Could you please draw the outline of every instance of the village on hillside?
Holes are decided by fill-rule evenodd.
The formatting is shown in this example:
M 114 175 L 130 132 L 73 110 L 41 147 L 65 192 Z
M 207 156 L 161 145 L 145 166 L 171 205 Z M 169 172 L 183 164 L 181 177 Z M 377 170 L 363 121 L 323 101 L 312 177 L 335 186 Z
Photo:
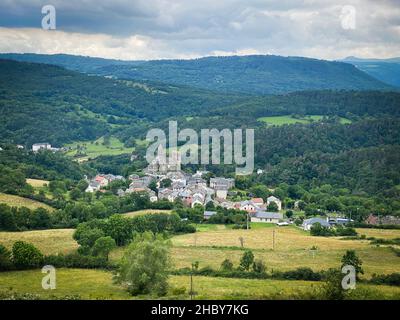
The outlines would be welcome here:
M 206 176 L 209 172 L 198 170 L 193 174 L 183 172 L 179 152 L 173 151 L 168 162 L 161 161 L 158 156 L 143 170 L 143 174 L 129 174 L 129 187 L 125 189 L 119 188 L 116 195 L 122 197 L 131 193 L 146 193 L 152 203 L 161 200 L 167 200 L 171 202 L 180 201 L 187 207 L 193 208 L 201 205 L 204 213 L 203 217 L 205 221 L 218 212 L 206 208 L 210 206 L 214 208 L 218 207 L 239 210 L 247 213 L 247 219 L 251 222 L 271 223 L 280 226 L 286 226 L 294 223 L 294 219 L 285 216 L 282 200 L 272 195 L 266 199 L 253 197 L 239 201 L 234 201 L 230 199 L 236 195 L 235 189 L 235 179 L 226 177 L 210 177 L 207 182 Z M 316 224 L 329 228 L 337 226 L 343 226 L 355 220 L 340 215 L 321 217 L 313 217 L 303 220 L 300 227 L 308 231 Z M 104 192 L 104 188 L 116 180 L 126 180 L 123 176 L 110 174 L 99 174 L 89 181 L 86 192 Z M 400 220 L 390 216 L 384 217 L 385 222 L 371 214 L 365 222 L 372 225 L 385 223 L 392 224 L 400 224 Z M 298 200 L 294 206 L 298 209 Z M 154 183 L 154 188 L 149 187 Z M 263 173 L 259 169 L 258 174 Z

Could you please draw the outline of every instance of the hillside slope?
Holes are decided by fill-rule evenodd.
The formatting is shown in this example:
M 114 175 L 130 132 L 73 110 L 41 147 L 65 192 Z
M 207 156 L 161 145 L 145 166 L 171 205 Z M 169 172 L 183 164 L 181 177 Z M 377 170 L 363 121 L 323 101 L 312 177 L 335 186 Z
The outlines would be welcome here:
M 33 143 L 47 141 L 57 146 L 74 141 L 92 140 L 126 127 L 133 128 L 135 133 L 147 131 L 147 127 L 150 122 L 174 116 L 222 106 L 243 100 L 243 97 L 213 93 L 202 90 L 174 86 L 153 84 L 134 81 L 122 81 L 87 75 L 71 71 L 52 65 L 0 60 L 0 134 L 1 140 L 9 141 L 29 146 Z
M 359 69 L 381 81 L 400 88 L 400 58 L 386 59 L 362 59 L 354 57 L 349 57 L 341 61 L 349 63 L 355 66 Z
M 222 92 L 235 92 L 257 94 L 269 94 L 284 93 L 303 90 L 338 89 L 355 90 L 390 89 L 390 85 L 383 83 L 348 63 L 336 62 L 298 57 L 288 57 L 265 55 L 218 57 L 208 57 L 197 59 L 185 60 L 126 61 L 66 55 L 10 54 L 1 54 L 0 58 L 51 64 L 62 66 L 68 69 L 88 73 L 127 79 L 156 81 L 170 84 L 191 86 L 204 89 L 216 90 Z

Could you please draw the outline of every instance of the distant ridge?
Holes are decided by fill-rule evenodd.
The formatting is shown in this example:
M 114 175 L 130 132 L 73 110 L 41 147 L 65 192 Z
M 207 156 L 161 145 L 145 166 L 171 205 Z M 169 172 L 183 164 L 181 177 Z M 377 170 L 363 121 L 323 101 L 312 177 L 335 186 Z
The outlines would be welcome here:
M 387 59 L 367 59 L 359 58 L 351 56 L 340 61 L 355 65 L 359 70 L 363 71 L 381 81 L 389 84 L 396 87 L 400 88 L 400 57 L 396 57 Z
M 126 79 L 147 80 L 179 85 L 185 85 L 228 93 L 230 92 L 256 94 L 279 94 L 297 91 L 334 89 L 357 90 L 389 90 L 393 87 L 365 73 L 349 63 L 298 57 L 287 57 L 268 55 L 234 56 L 222 57 L 207 57 L 189 60 L 126 61 L 59 54 L 58 55 L 22 54 L 0 54 L 0 58 L 6 58 L 15 60 L 53 64 L 77 71 Z

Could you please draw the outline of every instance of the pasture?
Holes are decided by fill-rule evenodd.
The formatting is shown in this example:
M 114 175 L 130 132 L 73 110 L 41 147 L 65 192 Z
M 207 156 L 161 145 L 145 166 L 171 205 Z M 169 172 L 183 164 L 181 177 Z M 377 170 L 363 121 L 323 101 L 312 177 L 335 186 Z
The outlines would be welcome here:
M 237 266 L 243 253 L 241 246 L 240 238 L 243 238 L 244 247 L 253 250 L 256 258 L 263 260 L 269 270 L 291 270 L 301 267 L 309 267 L 316 271 L 340 266 L 340 260 L 346 250 L 355 250 L 362 260 L 365 273 L 364 277 L 369 278 L 373 273 L 386 274 L 400 271 L 400 259 L 388 248 L 371 245 L 368 240 L 342 240 L 338 237 L 317 237 L 311 236 L 306 232 L 295 227 L 269 227 L 263 228 L 259 227 L 248 230 L 234 230 L 227 228 L 209 230 L 192 234 L 181 235 L 173 237 L 173 258 L 177 268 L 188 267 L 194 261 L 199 261 L 201 267 L 210 266 L 218 269 L 223 259 L 230 259 Z M 316 251 L 310 250 L 314 245 L 317 249 Z
M 273 270 L 287 271 L 302 267 L 309 267 L 316 271 L 340 266 L 340 260 L 346 250 L 354 249 L 362 260 L 365 273 L 362 278 L 370 278 L 373 273 L 384 274 L 400 272 L 400 259 L 388 247 L 371 245 L 368 240 L 342 240 L 336 237 L 314 237 L 295 227 L 278 227 L 268 224 L 254 224 L 251 230 L 236 230 L 224 225 L 197 224 L 198 233 L 173 236 L 171 254 L 175 268 L 189 267 L 194 261 L 199 261 L 199 268 L 210 266 L 217 270 L 224 259 L 230 259 L 237 267 L 244 251 L 241 247 L 239 237 L 244 239 L 244 248 L 252 249 L 256 259 L 261 259 L 265 264 L 269 272 Z M 123 288 L 112 283 L 112 273 L 99 270 L 67 269 L 58 269 L 57 274 L 57 289 L 52 291 L 44 291 L 39 284 L 43 276 L 39 270 L 7 272 L 0 273 L 0 292 L 10 288 L 19 293 L 34 293 L 46 298 L 53 296 L 78 295 L 83 299 L 132 299 Z M 194 289 L 196 293 L 196 299 L 266 299 L 295 298 L 297 294 L 316 290 L 322 282 L 283 280 L 266 280 L 219 278 L 194 276 Z M 0 232 L 0 243 L 10 248 L 15 241 L 21 240 L 33 243 L 45 254 L 67 253 L 76 250 L 79 245 L 72 239 L 73 229 L 50 230 L 19 232 Z M 171 289 L 166 299 L 188 299 L 190 281 L 188 276 L 170 276 Z M 400 287 L 376 286 L 365 284 L 358 284 L 362 289 L 378 291 L 387 298 L 400 299 Z M 400 230 L 360 229 L 358 233 L 363 234 L 370 232 L 382 238 L 395 238 Z M 110 254 L 111 261 L 116 262 L 122 257 L 125 247 L 119 247 Z M 184 287 L 186 294 L 175 296 L 174 289 Z M 274 232 L 276 246 L 272 249 Z M 318 248 L 314 252 L 310 250 L 313 245 Z M 140 296 L 134 298 L 152 298 L 148 296 Z
M 1 193 L 0 194 L 0 202 L 12 207 L 26 207 L 30 209 L 34 210 L 38 208 L 43 208 L 49 211 L 54 211 L 54 208 L 51 207 L 41 202 L 22 197 L 18 196 Z
M 294 117 L 290 115 L 285 115 L 287 116 L 279 116 L 263 117 L 256 119 L 259 121 L 264 122 L 269 125 L 279 126 L 293 124 L 297 123 L 301 123 L 305 124 L 310 123 L 317 121 L 323 120 L 323 116 L 319 115 L 309 115 L 299 118 L 294 118 Z M 340 123 L 344 124 L 351 123 L 351 121 L 345 118 L 340 117 Z
M 172 210 L 151 209 L 150 209 L 146 209 L 142 210 L 134 211 L 122 214 L 125 217 L 129 217 L 129 218 L 133 217 L 138 216 L 149 214 L 166 213 L 170 214 Z
M 12 248 L 13 243 L 19 240 L 31 243 L 34 245 L 45 255 L 61 253 L 68 253 L 73 251 L 77 249 L 78 245 L 72 237 L 74 229 L 50 229 L 46 230 L 40 230 L 20 232 L 0 232 L 0 244 L 4 245 L 9 248 Z
M 125 147 L 123 143 L 115 137 L 111 137 L 109 140 L 109 144 L 104 144 L 104 138 L 102 137 L 94 141 L 87 142 L 76 142 L 65 146 L 72 149 L 65 154 L 71 156 L 75 156 L 78 150 L 78 146 L 84 147 L 84 153 L 87 155 L 82 157 L 87 159 L 90 158 L 95 158 L 102 155 L 111 155 L 130 154 L 135 148 L 129 148 Z
M 35 188 L 42 188 L 49 184 L 49 181 L 47 180 L 33 179 L 27 178 L 29 179 L 26 179 L 27 184 L 28 184 Z
M 67 269 L 61 268 L 56 270 L 56 290 L 44 290 L 41 286 L 43 275 L 40 269 L 34 270 L 6 272 L 0 273 L 0 293 L 11 290 L 18 293 L 29 293 L 38 295 L 43 299 L 51 299 L 56 297 L 75 296 L 85 300 L 106 299 L 156 299 L 157 297 L 146 295 L 132 297 L 119 285 L 113 284 L 112 273 L 100 270 L 76 269 Z M 296 298 L 297 294 L 316 291 L 321 286 L 321 282 L 285 280 L 263 280 L 220 278 L 193 276 L 193 287 L 195 294 L 195 299 L 275 299 Z M 170 287 L 167 296 L 162 299 L 189 299 L 190 281 L 190 276 L 170 276 L 169 281 Z M 379 291 L 381 298 L 394 299 L 400 299 L 400 288 L 394 287 L 359 284 L 358 288 L 371 291 Z M 185 290 L 177 295 L 173 290 L 178 288 Z

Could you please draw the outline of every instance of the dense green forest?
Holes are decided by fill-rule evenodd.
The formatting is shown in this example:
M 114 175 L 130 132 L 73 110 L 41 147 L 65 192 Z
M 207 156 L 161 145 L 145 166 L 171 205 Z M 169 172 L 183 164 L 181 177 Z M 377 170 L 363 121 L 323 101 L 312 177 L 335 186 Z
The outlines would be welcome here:
M 185 85 L 224 92 L 236 92 L 256 94 L 272 94 L 315 89 L 353 89 L 357 90 L 390 89 L 390 85 L 384 83 L 359 70 L 351 64 L 299 57 L 288 57 L 265 55 L 222 57 L 208 57 L 190 60 L 124 61 L 66 55 L 5 54 L 1 58 L 59 65 L 72 70 L 94 74 L 116 77 L 122 79 L 129 79 L 145 81 L 157 81 L 170 84 Z
M 302 90 L 323 89 L 356 89 L 360 90 L 371 89 L 387 89 L 391 87 L 360 71 L 352 65 L 343 63 L 297 57 L 265 56 L 236 56 L 232 57 L 209 57 L 191 60 L 167 60 L 151 61 L 132 66 L 126 66 L 112 65 L 99 68 L 99 72 L 105 75 L 110 74 L 121 78 L 143 80 L 153 80 L 177 84 L 186 84 L 197 87 L 227 92 L 239 92 L 259 94 L 283 93 Z
M 168 120 L 177 120 L 180 129 L 191 128 L 198 131 L 204 128 L 255 128 L 255 165 L 266 172 L 261 175 L 252 174 L 242 185 L 245 190 L 249 190 L 256 184 L 283 189 L 285 185 L 298 187 L 314 195 L 317 188 L 329 189 L 327 197 L 336 197 L 335 192 L 341 189 L 346 199 L 341 202 L 345 208 L 352 207 L 348 202 L 354 201 L 362 203 L 368 199 L 374 203 L 368 208 L 384 207 L 387 213 L 399 212 L 400 158 L 400 93 L 391 91 L 319 90 L 296 92 L 287 94 L 258 96 L 243 94 L 230 94 L 157 82 L 119 80 L 87 75 L 50 65 L 0 60 L 0 148 L 1 192 L 37 197 L 26 183 L 25 178 L 63 181 L 64 186 L 60 192 L 55 192 L 55 206 L 64 207 L 68 201 L 62 193 L 73 191 L 75 199 L 87 200 L 81 193 L 84 188 L 76 186 L 84 175 L 92 176 L 97 172 L 127 175 L 141 171 L 146 165 L 143 156 L 146 148 L 137 144 L 134 140 L 143 138 L 149 128 L 161 128 L 167 130 Z M 126 145 L 135 146 L 138 159 L 131 163 L 129 155 L 100 156 L 81 165 L 61 153 L 44 152 L 34 153 L 27 151 L 33 143 L 46 141 L 58 146 L 75 141 L 91 141 L 105 135 L 119 137 Z M 270 125 L 257 119 L 261 117 L 279 115 L 301 117 L 307 115 L 320 115 L 321 119 L 313 122 L 278 126 Z M 208 166 L 213 175 L 233 176 L 235 166 Z M 200 166 L 186 166 L 185 170 L 194 171 Z M 25 146 L 26 150 L 15 148 L 17 143 Z M 339 117 L 347 119 L 346 125 L 340 122 Z M 314 204 L 325 206 L 325 202 Z
M 342 61 L 347 63 L 351 63 L 359 69 L 365 72 L 379 80 L 394 86 L 400 87 L 400 58 L 382 59 L 362 59 L 354 57 L 348 57 L 342 60 Z

